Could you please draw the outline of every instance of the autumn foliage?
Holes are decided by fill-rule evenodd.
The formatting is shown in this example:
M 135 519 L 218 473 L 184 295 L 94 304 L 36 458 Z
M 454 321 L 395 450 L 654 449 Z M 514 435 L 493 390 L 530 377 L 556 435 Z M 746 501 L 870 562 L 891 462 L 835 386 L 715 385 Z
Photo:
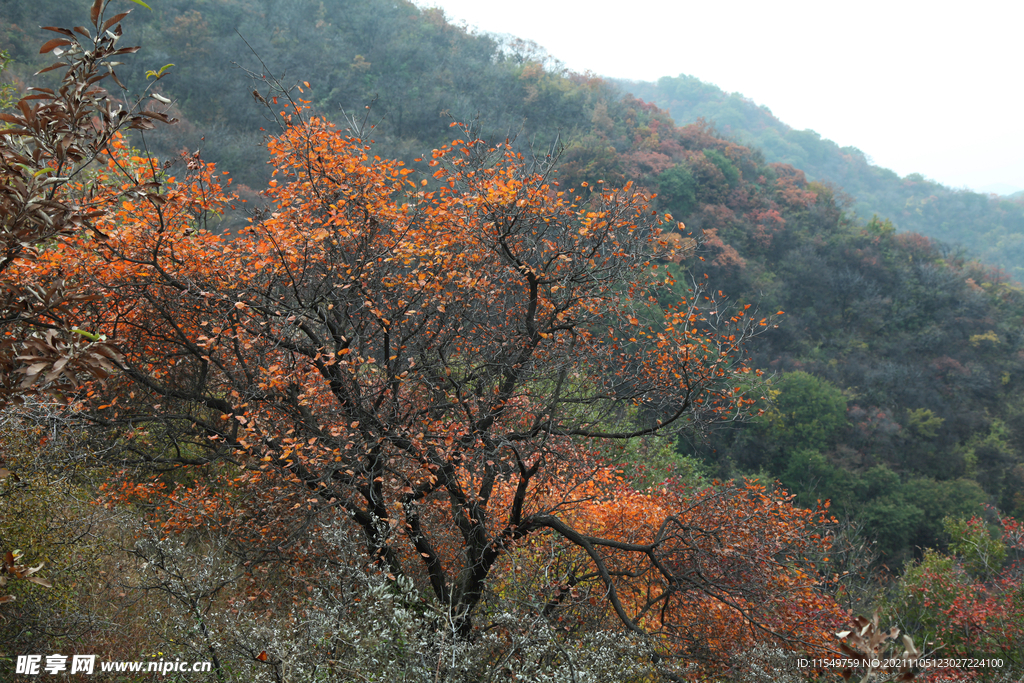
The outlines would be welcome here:
M 900 617 L 907 629 L 913 629 L 929 642 L 942 657 L 994 659 L 1003 663 L 999 666 L 986 665 L 982 671 L 968 667 L 952 672 L 933 672 L 968 679 L 993 675 L 1004 669 L 1015 671 L 1024 663 L 1024 612 L 1021 555 L 1024 548 L 1021 523 L 1010 517 L 999 518 L 996 532 L 979 516 L 966 519 L 946 519 L 944 525 L 950 537 L 949 554 L 928 550 L 922 559 L 908 566 L 889 597 L 887 608 Z
M 561 537 L 551 537 L 530 552 L 559 557 L 557 575 L 561 577 L 551 598 L 569 613 L 559 619 L 573 625 L 572 607 L 606 594 L 612 606 L 597 623 L 602 628 L 615 628 L 614 618 L 651 635 L 661 655 L 684 662 L 700 662 L 706 670 L 726 670 L 733 656 L 763 643 L 786 643 L 804 651 L 827 653 L 830 639 L 824 624 L 840 623 L 845 615 L 818 587 L 818 575 L 827 564 L 831 540 L 825 530 L 830 520 L 824 510 L 813 511 L 796 508 L 784 492 L 773 492 L 752 481 L 696 489 L 673 480 L 647 490 L 637 490 L 612 467 L 604 467 L 587 474 L 585 482 L 568 474 L 557 494 L 564 497 L 566 486 L 574 491 L 575 502 L 560 501 Z M 524 562 L 521 552 L 514 562 Z
M 658 293 L 674 283 L 659 264 L 681 241 L 669 216 L 654 213 L 636 188 L 561 187 L 549 177 L 545 161 L 528 162 L 509 144 L 459 138 L 427 159 L 430 176 L 373 155 L 371 146 L 304 112 L 301 104 L 288 111 L 292 123 L 269 143 L 276 170 L 261 207 L 241 230 L 218 230 L 229 202 L 224 177 L 197 156 L 185 155 L 180 176 L 113 139 L 91 184 L 105 211 L 94 220 L 104 239 L 76 232 L 20 271 L 42 285 L 62 277 L 93 296 L 76 311 L 119 345 L 121 373 L 77 396 L 108 456 L 132 465 L 106 486 L 109 502 L 144 502 L 168 533 L 210 528 L 231 538 L 247 563 L 285 560 L 299 564 L 331 554 L 324 533 L 337 528 L 360 539 L 367 561 L 392 578 L 411 576 L 440 606 L 457 637 L 467 638 L 487 624 L 486 596 L 498 586 L 512 586 L 510 569 L 545 545 L 557 568 L 555 584 L 524 580 L 546 599 L 545 616 L 572 609 L 574 593 L 586 592 L 592 626 L 647 635 L 665 662 L 727 668 L 730 655 L 766 638 L 797 648 L 822 646 L 821 630 L 838 617 L 834 603 L 820 593 L 814 560 L 827 552 L 826 515 L 795 509 L 790 498 L 753 484 L 694 489 L 672 480 L 653 490 L 635 491 L 601 452 L 605 446 L 740 419 L 754 410 L 757 375 L 745 366 L 744 344 L 771 323 L 748 307 L 733 311 L 699 287 L 672 308 L 659 306 Z

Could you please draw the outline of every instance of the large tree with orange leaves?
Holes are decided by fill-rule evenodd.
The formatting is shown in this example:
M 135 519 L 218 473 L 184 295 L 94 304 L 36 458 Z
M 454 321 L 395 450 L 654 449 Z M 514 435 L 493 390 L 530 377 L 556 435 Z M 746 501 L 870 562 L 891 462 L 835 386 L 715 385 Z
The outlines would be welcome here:
M 263 195 L 267 203 L 243 229 L 223 235 L 209 229 L 229 200 L 214 169 L 191 156 L 184 178 L 172 178 L 116 140 L 98 182 L 109 191 L 108 211 L 98 223 L 107 240 L 74 235 L 22 272 L 42 283 L 62 273 L 96 296 L 81 309 L 124 353 L 120 377 L 81 395 L 83 409 L 104 434 L 106 451 L 146 467 L 109 486 L 115 496 L 159 503 L 165 531 L 211 524 L 232 535 L 250 562 L 312 551 L 314 525 L 339 525 L 359 535 L 366 557 L 391 576 L 414 576 L 443 608 L 455 634 L 469 637 L 485 590 L 500 572 L 500 561 L 532 538 L 552 538 L 590 568 L 573 580 L 594 583 L 620 623 L 636 633 L 659 632 L 668 651 L 692 641 L 695 620 L 718 611 L 733 616 L 726 641 L 759 632 L 807 640 L 811 622 L 829 608 L 814 595 L 814 573 L 799 567 L 813 548 L 810 517 L 762 491 L 725 492 L 690 502 L 676 487 L 631 498 L 599 453 L 603 445 L 741 419 L 752 409 L 756 375 L 744 365 L 744 345 L 770 322 L 745 309 L 732 311 L 696 286 L 691 299 L 663 308 L 657 296 L 673 282 L 657 262 L 681 242 L 669 217 L 655 214 L 637 189 L 561 188 L 547 175 L 545 162 L 528 162 L 506 144 L 460 139 L 432 154 L 433 179 L 420 179 L 411 168 L 373 156 L 371 147 L 296 108 L 288 128 L 270 142 L 276 177 Z M 123 191 L 159 182 L 161 198 Z M 751 518 L 726 530 L 731 503 L 738 519 Z

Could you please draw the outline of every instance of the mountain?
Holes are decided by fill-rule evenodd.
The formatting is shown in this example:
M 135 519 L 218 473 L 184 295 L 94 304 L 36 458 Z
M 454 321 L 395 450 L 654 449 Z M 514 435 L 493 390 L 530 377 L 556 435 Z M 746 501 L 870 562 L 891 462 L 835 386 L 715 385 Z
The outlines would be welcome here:
M 1010 185 L 1006 183 L 992 183 L 976 189 L 981 192 L 984 193 L 1010 197 L 1024 193 L 1024 190 L 1016 186 Z
M 767 107 L 760 106 L 737 93 L 728 93 L 691 75 L 661 78 L 657 83 L 618 81 L 619 85 L 636 96 L 669 111 L 676 123 L 683 125 L 704 119 L 726 138 L 761 149 L 768 161 L 790 164 L 804 171 L 810 179 L 834 184 L 850 196 L 852 210 L 864 220 L 875 214 L 890 220 L 898 231 L 912 231 L 956 245 L 961 245 L 985 262 L 1002 267 L 1016 280 L 1024 281 L 1024 202 L 1019 195 L 994 197 L 984 193 L 946 187 L 915 173 L 901 178 L 895 172 L 873 165 L 862 151 L 854 147 L 842 147 L 810 130 L 795 130 L 776 118 Z
M 473 134 L 492 139 L 514 137 L 521 151 L 553 169 L 563 188 L 632 182 L 657 195 L 656 206 L 685 224 L 680 245 L 700 237 L 704 246 L 681 263 L 666 264 L 681 283 L 706 274 L 732 305 L 786 312 L 752 350 L 757 366 L 774 376 L 764 417 L 754 423 L 681 448 L 718 476 L 778 478 L 809 506 L 828 497 L 836 514 L 853 519 L 893 567 L 923 547 L 942 545 L 941 515 L 971 515 L 987 502 L 1005 513 L 1024 516 L 1024 334 L 1024 292 L 998 271 L 939 239 L 957 240 L 1018 278 L 1024 253 L 1024 201 L 951 190 L 914 175 L 903 178 L 874 166 L 855 148 L 841 148 L 809 131 L 794 131 L 749 101 L 687 77 L 629 86 L 639 98 L 600 78 L 563 71 L 529 42 L 473 34 L 448 23 L 440 10 L 422 10 L 408 2 L 338 0 L 163 0 L 127 19 L 125 40 L 144 49 L 121 70 L 131 94 L 153 87 L 170 99 L 182 122 L 134 142 L 165 158 L 196 149 L 236 179 L 236 187 L 255 204 L 269 176 L 263 137 L 281 123 L 253 99 L 291 96 L 375 139 L 374 154 L 401 157 L 413 168 L 427 170 L 416 159 L 451 139 L 453 119 L 472 124 Z M 39 65 L 40 24 L 73 23 L 81 8 L 56 0 L 0 0 L 0 44 L 14 56 L 14 84 L 23 85 Z M 145 72 L 172 65 L 155 86 Z

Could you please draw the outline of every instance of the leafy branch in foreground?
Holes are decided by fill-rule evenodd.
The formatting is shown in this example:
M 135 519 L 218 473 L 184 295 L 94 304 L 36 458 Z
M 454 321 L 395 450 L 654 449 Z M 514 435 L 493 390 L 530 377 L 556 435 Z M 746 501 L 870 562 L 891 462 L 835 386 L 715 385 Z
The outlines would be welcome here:
M 79 178 L 120 130 L 128 129 L 148 130 L 157 122 L 172 122 L 165 114 L 118 102 L 100 84 L 107 77 L 123 89 L 115 71 L 118 57 L 136 52 L 139 47 L 118 47 L 127 11 L 105 18 L 108 0 L 94 0 L 90 15 L 91 30 L 81 26 L 74 28 L 44 27 L 58 36 L 43 44 L 40 53 L 52 53 L 62 59 L 38 72 L 63 71 L 56 88 L 33 87 L 12 106 L 10 113 L 0 113 L 0 276 L 0 401 L 18 400 L 31 392 L 59 392 L 78 385 L 80 376 L 103 377 L 113 370 L 118 356 L 115 347 L 96 334 L 73 328 L 89 326 L 91 321 L 75 319 L 71 312 L 84 301 L 85 294 L 58 278 L 43 287 L 24 282 L 11 269 L 17 262 L 35 259 L 42 248 L 53 240 L 81 233 L 98 240 L 105 237 L 94 225 L 106 209 L 97 205 L 89 191 L 71 192 L 69 183 Z M 160 185 L 154 182 L 146 186 L 125 187 L 122 191 L 160 201 Z

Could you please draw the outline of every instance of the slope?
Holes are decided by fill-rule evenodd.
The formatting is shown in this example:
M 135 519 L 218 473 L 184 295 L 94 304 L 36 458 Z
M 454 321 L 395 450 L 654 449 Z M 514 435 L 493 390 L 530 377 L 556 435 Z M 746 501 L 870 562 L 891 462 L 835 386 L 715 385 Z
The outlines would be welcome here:
M 873 165 L 862 151 L 854 147 L 842 147 L 810 130 L 794 130 L 776 118 L 767 107 L 760 106 L 736 93 L 728 93 L 691 75 L 661 78 L 657 83 L 619 82 L 620 87 L 669 111 L 678 124 L 688 124 L 702 118 L 715 126 L 722 135 L 761 149 L 768 160 L 790 164 L 805 171 L 809 178 L 834 184 L 851 196 L 853 210 L 865 219 L 875 214 L 890 219 L 899 231 L 912 231 L 965 247 L 984 261 L 1001 266 L 1015 279 L 1024 280 L 1024 205 L 1019 196 L 999 197 L 946 187 L 915 173 L 902 178 L 890 170 Z

